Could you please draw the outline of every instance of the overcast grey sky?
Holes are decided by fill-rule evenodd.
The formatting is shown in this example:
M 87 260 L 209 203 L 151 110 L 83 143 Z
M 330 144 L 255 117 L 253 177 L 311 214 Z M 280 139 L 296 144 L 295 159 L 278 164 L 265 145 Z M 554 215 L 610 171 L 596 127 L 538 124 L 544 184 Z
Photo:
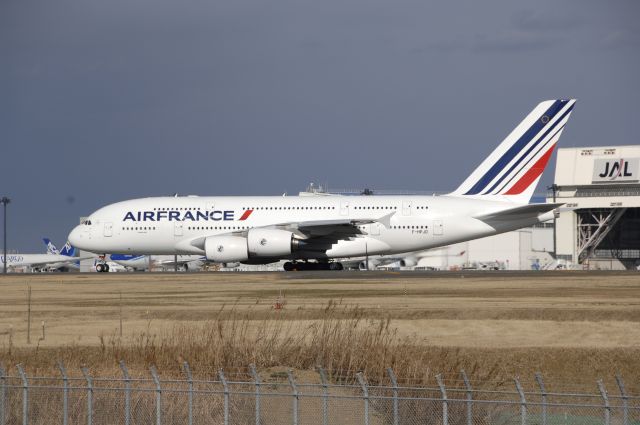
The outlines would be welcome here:
M 463 1 L 429 2 L 422 0 L 109 0 L 1 0 L 0 5 L 0 195 L 11 196 L 9 246 L 27 253 L 42 251 L 41 236 L 48 236 L 61 245 L 79 217 L 109 203 L 135 197 L 170 194 L 295 194 L 311 181 L 328 182 L 330 187 L 426 190 L 452 190 L 540 100 L 576 97 L 579 101 L 560 142 L 560 147 L 637 144 L 640 97 L 640 1 Z M 547 171 L 537 191 L 552 183 L 553 172 Z

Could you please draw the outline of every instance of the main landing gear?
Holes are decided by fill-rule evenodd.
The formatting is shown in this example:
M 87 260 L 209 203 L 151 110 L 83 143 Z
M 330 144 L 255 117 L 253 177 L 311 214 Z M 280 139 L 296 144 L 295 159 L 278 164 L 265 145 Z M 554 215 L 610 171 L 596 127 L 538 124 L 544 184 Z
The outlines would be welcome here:
M 343 265 L 338 262 L 287 262 L 283 264 L 284 271 L 299 271 L 322 270 L 343 270 Z
M 109 272 L 109 265 L 106 263 L 99 263 L 95 265 L 96 272 Z

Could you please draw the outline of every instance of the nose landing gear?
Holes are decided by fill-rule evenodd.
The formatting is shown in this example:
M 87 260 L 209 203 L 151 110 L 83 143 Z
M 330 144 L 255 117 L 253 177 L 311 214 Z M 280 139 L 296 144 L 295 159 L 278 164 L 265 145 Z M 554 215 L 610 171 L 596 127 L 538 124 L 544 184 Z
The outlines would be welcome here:
M 95 266 L 96 272 L 109 272 L 109 265 L 108 265 L 104 256 L 101 256 L 100 259 Z

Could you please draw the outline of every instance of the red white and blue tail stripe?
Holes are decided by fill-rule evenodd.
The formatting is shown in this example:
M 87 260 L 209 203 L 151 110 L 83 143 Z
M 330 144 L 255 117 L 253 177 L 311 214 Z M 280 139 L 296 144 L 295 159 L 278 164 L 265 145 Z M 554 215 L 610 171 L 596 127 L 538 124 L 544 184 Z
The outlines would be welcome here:
M 551 100 L 540 103 L 504 140 L 451 195 L 474 197 L 481 199 L 507 200 L 512 202 L 524 204 L 528 203 L 556 145 L 574 107 L 575 103 L 574 98 L 569 100 Z

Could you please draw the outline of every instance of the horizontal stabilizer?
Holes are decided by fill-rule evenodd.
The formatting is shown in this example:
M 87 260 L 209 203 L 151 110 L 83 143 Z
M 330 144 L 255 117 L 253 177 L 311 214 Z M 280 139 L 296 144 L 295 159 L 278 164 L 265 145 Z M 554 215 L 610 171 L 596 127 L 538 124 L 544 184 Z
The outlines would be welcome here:
M 553 210 L 563 205 L 563 203 L 547 203 L 543 204 L 530 204 L 479 215 L 473 217 L 486 223 L 505 222 L 509 222 L 532 218 Z

